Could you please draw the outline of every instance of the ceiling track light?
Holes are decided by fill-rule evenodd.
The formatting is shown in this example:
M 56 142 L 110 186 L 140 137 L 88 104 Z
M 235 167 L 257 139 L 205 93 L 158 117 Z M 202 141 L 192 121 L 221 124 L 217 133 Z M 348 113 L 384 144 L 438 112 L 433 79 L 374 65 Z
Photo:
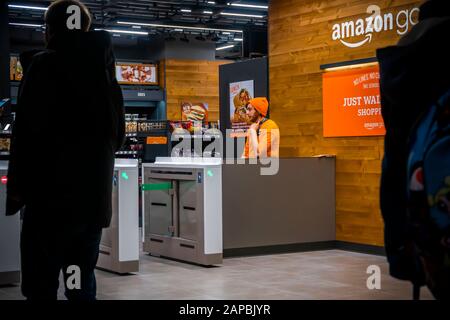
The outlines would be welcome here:
M 148 35 L 148 32 L 140 31 L 131 31 L 127 30 L 111 29 L 104 29 L 96 28 L 95 31 L 102 31 L 100 30 L 106 31 L 112 33 L 117 33 L 137 35 Z
M 268 6 L 262 5 L 244 4 L 245 3 L 229 3 L 227 4 L 232 6 L 239 7 L 248 8 L 259 9 L 263 9 L 267 10 L 268 8 Z
M 47 9 L 47 7 L 28 6 L 26 5 L 18 5 L 8 4 L 8 7 L 11 8 L 20 9 L 37 10 L 46 11 Z
M 167 38 L 166 36 L 165 39 L 167 41 L 174 41 L 177 39 L 173 36 L 172 35 L 169 31 Z
M 20 23 L 11 23 L 13 22 L 9 23 L 9 25 L 15 26 L 32 27 L 37 28 L 41 28 L 45 26 L 43 25 L 36 24 Z
M 221 40 L 221 38 L 216 34 L 215 33 L 211 39 L 212 41 L 216 42 Z
M 216 48 L 216 51 L 219 51 L 229 49 L 234 47 L 234 45 L 228 45 L 224 46 Z
M 117 24 L 130 25 L 138 25 L 146 27 L 162 28 L 166 28 L 170 29 L 177 28 L 188 30 L 194 30 L 209 31 L 230 32 L 239 33 L 243 33 L 243 31 L 242 30 L 220 29 L 215 28 L 199 27 L 182 26 L 178 25 L 169 25 L 159 24 L 145 23 L 135 22 L 121 21 L 117 21 Z
M 184 37 L 181 37 L 180 40 L 181 41 L 188 43 L 189 41 L 189 39 L 188 39 L 186 34 L 184 34 Z
M 200 34 L 199 36 L 195 37 L 196 40 L 201 41 L 206 41 L 206 38 L 202 36 L 204 35 Z

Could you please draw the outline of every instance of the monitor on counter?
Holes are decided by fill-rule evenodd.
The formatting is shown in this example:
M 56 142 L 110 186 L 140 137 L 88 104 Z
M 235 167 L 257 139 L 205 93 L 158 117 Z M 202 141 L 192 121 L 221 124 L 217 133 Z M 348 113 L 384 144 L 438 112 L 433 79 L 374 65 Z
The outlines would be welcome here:
M 141 63 L 134 63 L 116 62 L 116 76 L 119 84 L 136 85 L 158 85 L 157 65 L 153 64 Z

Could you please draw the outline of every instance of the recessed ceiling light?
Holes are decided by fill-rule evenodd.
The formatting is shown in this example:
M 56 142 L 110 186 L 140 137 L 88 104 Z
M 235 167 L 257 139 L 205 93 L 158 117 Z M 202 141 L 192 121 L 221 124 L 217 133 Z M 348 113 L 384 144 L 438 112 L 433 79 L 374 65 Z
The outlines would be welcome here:
M 265 17 L 262 15 L 245 14 L 235 13 L 222 12 L 221 15 L 229 16 L 233 16 L 246 17 L 257 18 L 261 19 Z
M 8 4 L 8 7 L 13 8 L 24 9 L 35 10 L 39 10 L 46 11 L 47 9 L 47 7 L 38 7 L 34 6 L 20 5 L 16 5 Z
M 202 12 L 205 14 L 213 14 L 213 12 L 211 11 L 206 10 Z
M 9 25 L 17 26 L 32 27 L 43 27 L 43 25 L 34 24 L 20 23 L 9 23 Z
M 262 5 L 245 4 L 241 3 L 232 3 L 228 5 L 239 7 L 251 8 L 260 9 L 268 9 L 268 6 Z
M 137 25 L 150 27 L 161 28 L 167 28 L 171 29 L 176 28 L 181 28 L 187 30 L 195 30 L 216 31 L 223 31 L 228 32 L 243 33 L 243 31 L 241 30 L 220 29 L 215 28 L 199 27 L 182 26 L 178 25 L 171 25 L 157 24 L 147 23 L 135 22 L 121 21 L 117 21 L 117 24 L 133 25 Z
M 219 51 L 229 49 L 234 47 L 234 45 L 226 45 L 228 46 L 224 46 L 216 48 L 216 51 Z
M 131 31 L 127 30 L 109 29 L 98 29 L 98 28 L 94 30 L 96 31 L 103 30 L 108 32 L 115 33 L 131 34 L 138 35 L 148 35 L 148 32 L 140 31 Z
M 191 13 L 191 10 L 189 9 L 181 9 L 180 11 L 182 12 Z
M 234 38 L 234 41 L 238 41 L 242 42 L 244 40 L 241 38 Z

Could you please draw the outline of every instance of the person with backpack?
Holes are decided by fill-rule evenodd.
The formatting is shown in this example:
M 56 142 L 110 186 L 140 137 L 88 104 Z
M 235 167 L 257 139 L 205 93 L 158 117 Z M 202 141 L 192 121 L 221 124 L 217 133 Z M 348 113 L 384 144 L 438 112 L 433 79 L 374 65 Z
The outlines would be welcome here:
M 424 193 L 418 201 L 414 192 L 423 187 L 425 175 L 430 173 L 411 168 L 412 150 L 417 147 L 417 141 L 429 135 L 429 130 L 418 130 L 437 104 L 443 104 L 440 114 L 445 114 L 446 94 L 450 89 L 450 50 L 447 42 L 450 31 L 450 1 L 442 0 L 429 0 L 420 6 L 419 22 L 399 41 L 397 45 L 377 50 L 377 56 L 380 66 L 380 84 L 382 113 L 386 129 L 384 158 L 382 164 L 382 172 L 380 192 L 380 206 L 385 225 L 385 247 L 391 276 L 403 280 L 409 280 L 414 284 L 415 292 L 414 297 L 418 299 L 420 286 L 427 284 L 436 298 L 448 298 L 450 283 L 445 266 L 448 253 L 441 243 L 448 230 L 439 228 L 430 215 L 432 195 Z M 450 161 L 443 154 L 441 164 L 448 169 L 450 177 Z M 430 116 L 427 123 L 429 128 L 436 117 Z M 435 260 L 434 266 L 430 269 L 430 260 Z M 440 275 L 432 270 L 440 268 Z

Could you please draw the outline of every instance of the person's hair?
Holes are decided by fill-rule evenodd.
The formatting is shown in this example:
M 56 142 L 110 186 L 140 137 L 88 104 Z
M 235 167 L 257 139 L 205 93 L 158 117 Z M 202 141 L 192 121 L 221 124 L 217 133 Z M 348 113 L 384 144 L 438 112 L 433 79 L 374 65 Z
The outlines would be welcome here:
M 81 2 L 77 0 L 57 0 L 50 5 L 47 10 L 45 15 L 46 33 L 50 36 L 70 31 L 67 27 L 67 20 L 70 16 L 70 13 L 67 13 L 67 8 L 73 5 L 79 6 L 80 10 L 80 15 L 81 31 L 85 32 L 89 31 L 91 24 L 91 16 L 89 11 L 87 7 Z
M 450 1 L 448 0 L 428 0 L 420 6 L 419 18 L 419 22 L 425 19 L 439 17 L 450 17 Z

